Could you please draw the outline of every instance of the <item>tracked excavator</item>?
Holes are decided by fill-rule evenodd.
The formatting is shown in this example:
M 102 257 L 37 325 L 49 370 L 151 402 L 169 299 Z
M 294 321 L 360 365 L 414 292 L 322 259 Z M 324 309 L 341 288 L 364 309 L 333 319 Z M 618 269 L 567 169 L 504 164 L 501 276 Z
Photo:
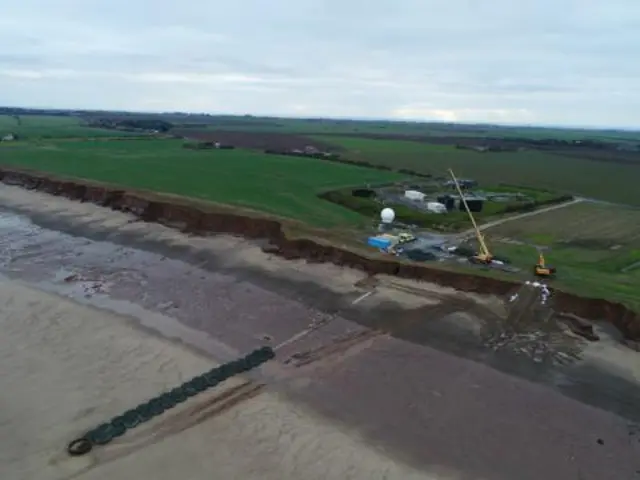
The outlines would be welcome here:
M 554 277 L 556 273 L 556 267 L 546 264 L 544 256 L 540 250 L 538 261 L 534 268 L 534 272 L 535 276 L 547 278 Z

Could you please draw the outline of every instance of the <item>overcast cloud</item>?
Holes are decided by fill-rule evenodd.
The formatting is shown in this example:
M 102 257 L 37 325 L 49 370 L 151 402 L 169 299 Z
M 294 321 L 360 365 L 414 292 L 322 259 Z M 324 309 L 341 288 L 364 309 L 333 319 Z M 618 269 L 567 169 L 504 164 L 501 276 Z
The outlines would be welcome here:
M 529 3 L 512 0 L 272 0 L 192 0 L 180 2 L 161 0 L 24 0 L 3 5 L 0 17 L 0 105 L 65 108 L 90 108 L 156 111 L 182 111 L 268 115 L 356 117 L 566 125 L 640 127 L 640 0 L 538 0 Z

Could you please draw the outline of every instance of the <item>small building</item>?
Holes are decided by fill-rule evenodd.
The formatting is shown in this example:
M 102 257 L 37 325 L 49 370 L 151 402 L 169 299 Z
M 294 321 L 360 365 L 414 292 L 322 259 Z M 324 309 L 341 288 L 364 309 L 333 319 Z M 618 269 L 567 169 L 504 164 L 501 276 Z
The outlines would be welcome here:
M 17 139 L 16 135 L 12 133 L 11 133 L 4 135 L 1 139 L 1 141 L 13 141 Z

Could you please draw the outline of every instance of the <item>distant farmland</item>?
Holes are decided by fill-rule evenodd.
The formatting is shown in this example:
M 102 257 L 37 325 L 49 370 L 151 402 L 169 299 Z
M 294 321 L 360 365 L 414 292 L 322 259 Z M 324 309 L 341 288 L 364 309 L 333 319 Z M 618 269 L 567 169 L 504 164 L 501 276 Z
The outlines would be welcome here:
M 54 116 L 24 115 L 20 116 L 0 115 L 0 137 L 12 133 L 19 137 L 28 139 L 45 138 L 66 138 L 89 137 L 104 137 L 129 136 L 134 134 L 84 126 L 80 118 L 69 116 Z
M 184 149 L 180 140 L 145 140 L 50 142 L 33 145 L 27 144 L 2 147 L 1 164 L 34 169 L 50 173 L 105 182 L 132 188 L 158 191 L 246 207 L 299 220 L 317 226 L 359 225 L 365 218 L 349 210 L 318 198 L 316 194 L 326 190 L 369 183 L 396 181 L 405 177 L 393 173 L 313 159 L 272 155 L 239 149 L 198 151 Z
M 486 184 L 508 183 L 571 193 L 604 200 L 640 206 L 640 191 L 637 187 L 637 180 L 640 176 L 640 165 L 622 165 L 560 156 L 545 152 L 535 151 L 511 152 L 488 152 L 482 153 L 457 149 L 453 146 L 428 144 L 408 141 L 390 140 L 377 140 L 323 135 L 314 137 L 324 142 L 336 144 L 345 150 L 344 156 L 351 159 L 367 161 L 376 164 L 408 169 L 424 173 L 445 174 L 448 168 L 452 168 L 462 177 L 473 177 Z

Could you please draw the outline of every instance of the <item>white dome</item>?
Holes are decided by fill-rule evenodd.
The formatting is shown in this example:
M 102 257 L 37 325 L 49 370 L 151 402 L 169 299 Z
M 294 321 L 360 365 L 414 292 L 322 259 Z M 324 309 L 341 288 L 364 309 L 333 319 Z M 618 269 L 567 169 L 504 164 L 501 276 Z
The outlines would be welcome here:
M 385 208 L 381 211 L 380 216 L 383 223 L 392 223 L 395 218 L 395 213 L 393 209 L 389 208 Z

